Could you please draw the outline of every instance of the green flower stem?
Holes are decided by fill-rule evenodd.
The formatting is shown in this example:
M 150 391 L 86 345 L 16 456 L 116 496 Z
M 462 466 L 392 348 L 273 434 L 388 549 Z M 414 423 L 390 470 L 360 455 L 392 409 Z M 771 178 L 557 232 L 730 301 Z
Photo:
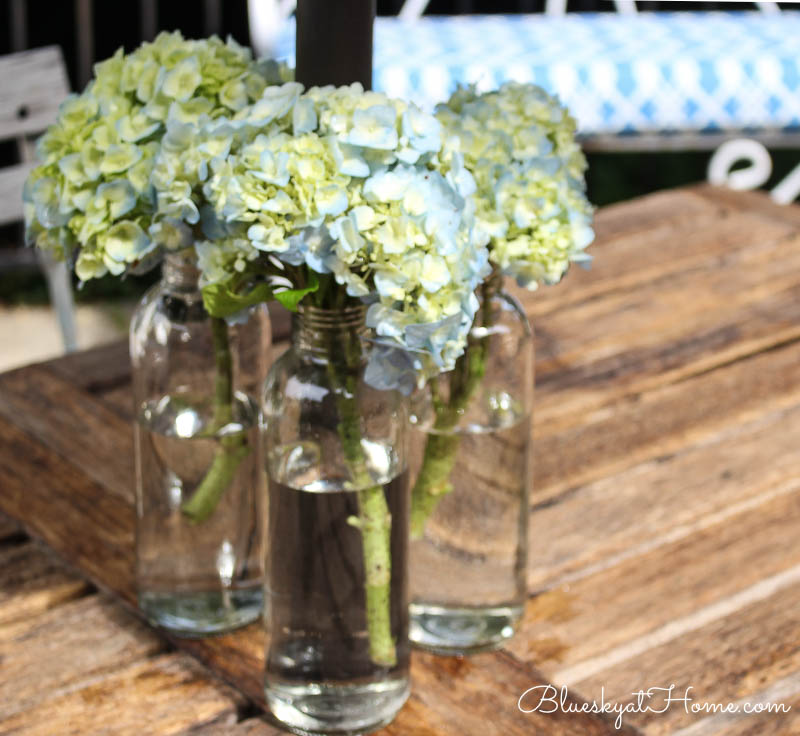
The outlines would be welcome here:
M 435 510 L 442 497 L 452 491 L 450 476 L 454 468 L 461 440 L 460 435 L 455 431 L 462 415 L 472 399 L 485 374 L 488 355 L 488 340 L 486 335 L 476 339 L 471 337 L 464 352 L 458 359 L 450 377 L 450 394 L 447 402 L 443 402 L 434 397 L 434 424 L 427 438 L 420 470 L 412 490 L 410 518 L 410 531 L 412 540 L 422 538 L 428 518 Z M 492 322 L 489 287 L 484 283 L 483 292 L 482 327 L 488 327 Z M 436 378 L 431 380 L 431 389 L 435 394 Z
M 214 429 L 216 430 L 231 422 L 233 418 L 233 380 L 232 357 L 229 344 L 227 323 L 224 318 L 210 317 L 216 371 L 215 376 Z
M 222 436 L 210 468 L 190 498 L 182 504 L 181 510 L 193 523 L 200 524 L 212 516 L 225 491 L 233 481 L 240 464 L 250 451 L 245 432 Z M 210 317 L 216 370 L 215 375 L 214 410 L 211 429 L 214 434 L 233 421 L 233 392 L 232 359 L 228 336 L 228 328 L 225 319 Z
M 361 441 L 360 421 L 356 397 L 355 377 L 347 366 L 352 364 L 352 357 L 343 365 L 330 360 L 329 371 L 335 389 L 339 420 L 338 431 L 354 486 L 359 489 L 357 494 L 359 514 L 352 522 L 361 533 L 365 580 L 366 616 L 371 659 L 375 664 L 391 667 L 397 663 L 396 645 L 391 632 L 390 597 L 391 589 L 391 516 L 383 488 L 375 485 L 367 469 L 366 459 Z
M 181 509 L 184 515 L 196 524 L 202 523 L 212 516 L 225 491 L 233 481 L 240 464 L 250 451 L 246 439 L 242 433 L 223 437 L 215 454 L 213 462 L 203 479 L 189 499 L 182 504 Z
M 449 478 L 454 466 L 460 442 L 460 437 L 444 428 L 437 420 L 441 434 L 429 434 L 426 442 L 421 469 L 412 491 L 410 519 L 411 535 L 412 539 L 417 539 L 422 537 L 427 520 L 438 504 L 442 496 L 450 492 L 452 488 Z

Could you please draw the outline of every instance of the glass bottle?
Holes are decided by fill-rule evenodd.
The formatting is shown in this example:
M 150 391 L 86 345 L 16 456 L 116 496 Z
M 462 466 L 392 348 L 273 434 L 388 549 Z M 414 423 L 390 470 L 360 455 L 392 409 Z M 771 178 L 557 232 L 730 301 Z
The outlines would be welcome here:
M 412 481 L 410 566 L 411 594 L 411 640 L 415 645 L 445 654 L 466 654 L 493 648 L 512 635 L 526 601 L 526 571 L 533 379 L 533 345 L 531 329 L 521 305 L 502 289 L 502 277 L 494 272 L 478 291 L 480 304 L 464 355 L 459 358 L 454 370 L 435 377 L 412 400 L 409 456 Z
M 263 601 L 263 508 L 265 493 L 261 456 L 257 394 L 269 363 L 271 338 L 269 320 L 264 306 L 255 307 L 231 320 L 210 318 L 204 308 L 192 249 L 168 255 L 162 267 L 162 280 L 146 293 L 133 316 L 130 333 L 135 409 L 136 468 L 136 574 L 139 606 L 150 622 L 178 635 L 193 636 L 226 632 L 259 618 Z
M 264 601 L 267 636 L 265 695 L 273 715 L 291 729 L 306 733 L 344 734 L 369 732 L 391 721 L 408 696 L 409 651 L 407 582 L 408 494 L 405 449 L 407 418 L 404 398 L 395 392 L 376 390 L 364 382 L 365 307 L 329 310 L 302 305 L 294 317 L 291 346 L 270 371 L 264 391 L 265 448 L 269 489 L 268 567 Z

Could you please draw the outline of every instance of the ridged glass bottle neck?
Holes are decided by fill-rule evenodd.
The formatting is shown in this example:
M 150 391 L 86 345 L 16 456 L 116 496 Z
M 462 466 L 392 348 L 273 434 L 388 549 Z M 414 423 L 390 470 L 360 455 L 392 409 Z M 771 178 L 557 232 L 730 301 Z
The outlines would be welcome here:
M 360 305 L 339 309 L 326 309 L 305 305 L 299 307 L 297 312 L 293 317 L 292 342 L 294 347 L 301 352 L 308 352 L 331 361 L 349 363 L 360 360 L 363 338 L 366 333 L 366 305 Z

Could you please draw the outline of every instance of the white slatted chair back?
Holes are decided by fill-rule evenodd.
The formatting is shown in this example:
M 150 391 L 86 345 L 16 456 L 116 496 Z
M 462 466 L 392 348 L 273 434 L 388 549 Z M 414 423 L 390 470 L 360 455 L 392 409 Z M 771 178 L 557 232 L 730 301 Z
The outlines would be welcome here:
M 0 225 L 23 220 L 22 192 L 25 179 L 34 165 L 32 139 L 54 121 L 60 104 L 71 91 L 63 58 L 59 47 L 52 46 L 0 57 L 0 79 L 4 80 L 0 88 L 0 140 L 16 140 L 21 162 L 0 169 Z M 52 302 L 57 312 L 66 350 L 75 350 L 76 342 L 73 303 L 69 277 L 66 266 L 41 256 L 40 262 L 45 273 Z
M 70 90 L 63 59 L 59 47 L 52 46 L 0 57 L 0 79 L 4 80 L 0 88 L 0 140 L 16 140 L 19 144 L 21 163 L 0 169 L 0 225 L 22 219 L 23 213 L 21 196 L 22 186 L 29 170 L 33 167 L 30 140 L 54 121 L 60 104 L 68 94 Z

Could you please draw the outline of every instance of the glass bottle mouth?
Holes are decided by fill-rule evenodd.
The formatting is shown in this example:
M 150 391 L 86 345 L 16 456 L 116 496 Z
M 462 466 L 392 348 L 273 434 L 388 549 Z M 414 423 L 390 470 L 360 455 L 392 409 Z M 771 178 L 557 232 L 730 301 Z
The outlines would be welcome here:
M 162 266 L 162 279 L 170 288 L 197 290 L 201 271 L 197 267 L 197 258 L 193 249 L 188 248 L 175 252 L 166 254 Z
M 360 345 L 367 332 L 366 323 L 367 305 L 359 305 L 330 309 L 301 304 L 293 318 L 293 341 L 302 349 L 326 352 L 329 358 L 336 359 L 344 356 L 337 354 L 349 347 L 354 348 L 356 344 Z
M 303 330 L 338 331 L 361 329 L 365 327 L 366 319 L 367 305 L 360 304 L 339 309 L 337 308 L 331 309 L 321 308 L 309 305 L 300 305 L 295 317 L 298 327 Z

